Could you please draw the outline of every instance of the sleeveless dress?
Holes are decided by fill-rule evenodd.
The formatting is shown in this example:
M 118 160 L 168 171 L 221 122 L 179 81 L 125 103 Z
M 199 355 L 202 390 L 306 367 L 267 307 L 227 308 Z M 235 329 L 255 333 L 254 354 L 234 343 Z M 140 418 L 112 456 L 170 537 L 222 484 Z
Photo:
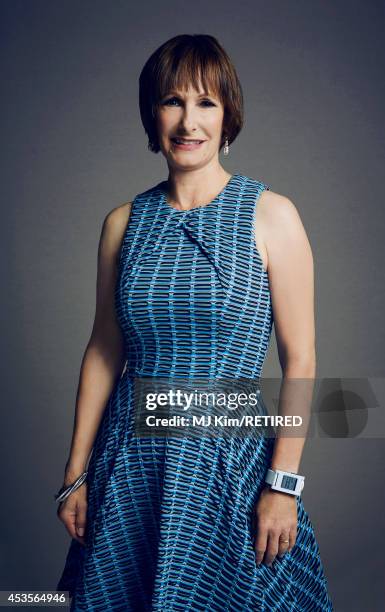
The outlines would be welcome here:
M 72 611 L 164 612 L 333 611 L 314 530 L 300 498 L 296 498 L 298 515 L 296 542 L 290 553 L 275 559 L 271 567 L 256 563 L 252 539 L 251 514 L 263 487 L 275 440 L 266 436 L 252 437 L 149 438 L 135 436 L 133 419 L 134 379 L 151 377 L 191 378 L 202 377 L 253 380 L 260 377 L 271 334 L 273 319 L 268 275 L 254 241 L 255 213 L 259 196 L 268 185 L 241 174 L 234 174 L 221 192 L 208 204 L 183 211 L 172 208 L 166 200 L 166 180 L 135 197 L 121 247 L 115 297 L 117 317 L 123 333 L 127 359 L 126 368 L 115 386 L 104 411 L 88 467 L 86 547 L 72 539 L 57 589 L 70 591 Z

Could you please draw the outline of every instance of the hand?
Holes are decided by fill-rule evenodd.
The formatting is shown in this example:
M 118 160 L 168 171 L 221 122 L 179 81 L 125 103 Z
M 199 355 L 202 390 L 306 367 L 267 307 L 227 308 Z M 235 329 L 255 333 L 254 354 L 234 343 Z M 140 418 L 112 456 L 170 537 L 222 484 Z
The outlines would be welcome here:
M 266 565 L 271 566 L 277 554 L 281 557 L 287 552 L 290 552 L 295 543 L 297 535 L 297 506 L 296 497 L 289 494 L 273 490 L 266 486 L 262 491 L 259 500 L 255 506 L 252 518 L 253 531 L 255 532 L 255 541 L 254 546 L 256 554 L 257 566 L 261 563 L 266 552 L 265 561 Z M 289 543 L 282 543 L 282 540 L 289 540 Z
M 87 486 L 85 481 L 81 486 L 68 496 L 64 501 L 59 504 L 57 511 L 57 516 L 64 524 L 71 537 L 75 539 L 85 547 L 86 514 L 87 516 Z

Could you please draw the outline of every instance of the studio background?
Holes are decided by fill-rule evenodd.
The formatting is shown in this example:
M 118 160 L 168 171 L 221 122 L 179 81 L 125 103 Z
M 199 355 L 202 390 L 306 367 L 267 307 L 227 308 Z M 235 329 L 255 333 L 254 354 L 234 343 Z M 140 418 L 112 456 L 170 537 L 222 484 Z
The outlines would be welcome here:
M 235 64 L 245 96 L 245 126 L 222 163 L 228 172 L 245 174 L 268 184 L 272 190 L 290 198 L 297 207 L 311 243 L 315 264 L 318 377 L 383 377 L 384 324 L 383 239 L 385 228 L 383 200 L 384 150 L 385 3 L 349 0 L 326 3 L 320 0 L 219 2 L 155 2 L 14 0 L 1 2 L 2 245 L 3 311 L 2 413 L 1 436 L 2 500 L 0 507 L 0 589 L 54 590 L 71 539 L 57 517 L 53 495 L 61 485 L 70 442 L 81 359 L 92 328 L 95 305 L 97 245 L 106 213 L 168 176 L 164 157 L 149 152 L 138 108 L 138 76 L 147 58 L 161 43 L 180 33 L 204 33 L 216 36 Z M 352 439 L 310 438 L 305 445 L 300 472 L 306 475 L 303 502 L 314 526 L 335 612 L 373 612 L 383 609 L 384 526 L 380 519 L 384 505 L 384 442 L 381 430 L 375 438 L 362 435 Z M 280 376 L 274 330 L 263 376 Z

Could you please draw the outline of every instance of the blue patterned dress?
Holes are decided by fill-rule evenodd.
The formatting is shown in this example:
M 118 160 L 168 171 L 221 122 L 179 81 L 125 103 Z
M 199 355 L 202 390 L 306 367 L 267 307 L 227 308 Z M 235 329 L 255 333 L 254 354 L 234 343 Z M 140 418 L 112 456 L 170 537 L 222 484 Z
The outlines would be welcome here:
M 57 590 L 69 590 L 72 597 L 71 611 L 169 612 L 333 611 L 314 531 L 301 498 L 297 498 L 298 522 L 296 542 L 291 552 L 273 561 L 272 567 L 256 564 L 252 540 L 251 513 L 262 489 L 273 450 L 274 439 L 265 436 L 221 438 L 136 437 L 133 423 L 134 379 L 144 377 L 257 379 L 261 374 L 273 322 L 268 276 L 254 242 L 255 212 L 259 196 L 267 185 L 241 174 L 233 174 L 225 188 L 208 204 L 182 212 L 167 204 L 165 180 L 134 198 L 121 249 L 115 296 L 117 316 L 124 336 L 127 364 L 110 397 L 99 428 L 89 466 L 86 547 L 72 540 Z

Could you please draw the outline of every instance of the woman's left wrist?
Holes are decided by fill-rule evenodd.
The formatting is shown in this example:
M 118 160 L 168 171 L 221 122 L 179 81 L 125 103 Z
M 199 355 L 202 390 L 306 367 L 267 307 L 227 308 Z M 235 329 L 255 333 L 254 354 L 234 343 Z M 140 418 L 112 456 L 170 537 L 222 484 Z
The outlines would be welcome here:
M 288 472 L 296 474 L 298 474 L 299 466 L 294 464 L 285 465 L 281 463 L 279 464 L 271 463 L 270 468 L 270 469 L 275 470 L 279 470 Z

